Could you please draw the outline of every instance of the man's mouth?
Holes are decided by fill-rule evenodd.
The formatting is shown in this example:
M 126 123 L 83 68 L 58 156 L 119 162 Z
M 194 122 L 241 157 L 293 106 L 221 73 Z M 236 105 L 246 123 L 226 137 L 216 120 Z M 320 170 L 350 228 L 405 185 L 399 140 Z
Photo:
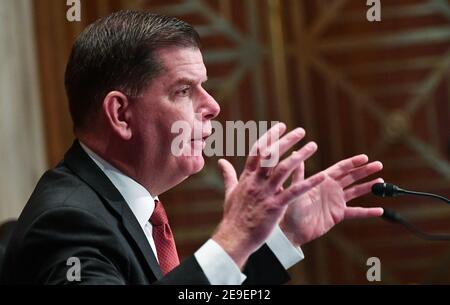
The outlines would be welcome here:
M 191 140 L 192 142 L 196 141 L 200 141 L 205 142 L 207 138 L 212 134 L 208 133 L 206 134 L 205 134 L 200 138 L 192 138 Z
M 201 149 L 201 150 L 205 149 L 206 145 L 206 140 L 210 135 L 210 133 L 204 135 L 200 138 L 195 138 L 191 139 L 191 145 L 193 148 L 194 149 Z

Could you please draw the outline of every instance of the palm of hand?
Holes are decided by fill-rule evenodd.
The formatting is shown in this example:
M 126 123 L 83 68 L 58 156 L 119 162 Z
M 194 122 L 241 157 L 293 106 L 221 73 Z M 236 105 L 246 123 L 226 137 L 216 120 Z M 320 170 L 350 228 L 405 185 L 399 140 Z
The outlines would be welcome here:
M 290 204 L 280 224 L 281 228 L 288 238 L 292 242 L 296 245 L 302 245 L 321 236 L 343 220 L 350 218 L 360 218 L 377 217 L 383 215 L 383 208 L 378 208 L 350 207 L 346 204 L 351 200 L 369 193 L 373 184 L 384 181 L 379 178 L 368 182 L 352 185 L 352 184 L 373 174 L 381 170 L 383 165 L 379 162 L 367 163 L 368 159 L 366 155 L 360 155 L 339 162 L 324 171 L 325 179 L 317 186 L 300 196 Z M 293 183 L 303 179 L 304 169 L 304 165 L 301 164 L 293 178 Z
M 296 232 L 292 238 L 294 243 L 302 245 L 310 241 L 323 235 L 333 227 L 344 219 L 345 209 L 347 208 L 343 189 L 335 180 L 327 176 L 323 182 L 305 194 L 300 197 L 289 206 L 284 218 L 283 225 L 286 230 L 290 232 Z

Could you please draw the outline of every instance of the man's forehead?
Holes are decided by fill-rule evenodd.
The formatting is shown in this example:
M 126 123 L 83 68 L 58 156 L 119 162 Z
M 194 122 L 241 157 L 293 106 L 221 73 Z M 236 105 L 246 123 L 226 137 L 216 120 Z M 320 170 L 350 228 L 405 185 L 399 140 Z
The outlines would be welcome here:
M 176 78 L 202 78 L 206 77 L 206 68 L 204 64 L 202 55 L 199 49 L 195 48 L 179 48 L 174 47 L 170 48 L 165 48 L 157 51 L 157 55 L 160 60 L 166 74 L 171 77 Z

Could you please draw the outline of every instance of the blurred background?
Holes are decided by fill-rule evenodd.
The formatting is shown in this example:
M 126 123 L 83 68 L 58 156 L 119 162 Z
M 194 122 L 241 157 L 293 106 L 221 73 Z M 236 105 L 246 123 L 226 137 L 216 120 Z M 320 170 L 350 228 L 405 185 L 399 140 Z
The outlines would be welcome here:
M 121 9 L 147 10 L 178 17 L 193 24 L 202 36 L 204 57 L 209 77 L 207 88 L 222 106 L 219 121 L 277 120 L 286 122 L 290 129 L 299 125 L 307 129 L 307 139 L 319 142 L 319 152 L 306 166 L 309 174 L 319 171 L 346 157 L 363 152 L 384 163 L 383 178 L 402 187 L 450 196 L 450 0 L 381 0 L 381 22 L 368 22 L 366 0 L 160 0 L 81 0 L 81 21 L 69 22 L 65 16 L 69 7 L 64 0 L 0 0 L 0 222 L 17 218 L 39 178 L 45 170 L 56 165 L 73 141 L 72 127 L 63 84 L 64 69 L 73 41 L 85 26 L 97 18 Z M 292 284 L 366 284 L 367 258 L 374 257 L 381 259 L 381 284 L 450 283 L 450 242 L 430 242 L 419 239 L 400 226 L 378 219 L 344 222 L 320 239 L 303 246 L 307 259 L 291 269 Z M 181 257 L 187 257 L 206 241 L 221 218 L 223 194 L 222 181 L 216 166 L 217 158 L 209 158 L 203 171 L 162 196 L 166 205 Z M 430 233 L 450 233 L 450 207 L 438 201 L 405 197 L 382 199 L 370 195 L 350 204 L 381 205 L 399 212 L 407 219 Z M 238 168 L 242 168 L 244 158 L 229 158 Z

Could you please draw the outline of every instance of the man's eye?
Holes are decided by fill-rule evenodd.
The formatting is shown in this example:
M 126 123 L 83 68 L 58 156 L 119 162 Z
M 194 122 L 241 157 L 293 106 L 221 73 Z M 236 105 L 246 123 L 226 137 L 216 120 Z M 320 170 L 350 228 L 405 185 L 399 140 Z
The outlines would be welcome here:
M 184 87 L 180 89 L 175 92 L 176 95 L 179 96 L 183 96 L 181 97 L 187 96 L 189 95 L 191 88 L 189 87 Z

